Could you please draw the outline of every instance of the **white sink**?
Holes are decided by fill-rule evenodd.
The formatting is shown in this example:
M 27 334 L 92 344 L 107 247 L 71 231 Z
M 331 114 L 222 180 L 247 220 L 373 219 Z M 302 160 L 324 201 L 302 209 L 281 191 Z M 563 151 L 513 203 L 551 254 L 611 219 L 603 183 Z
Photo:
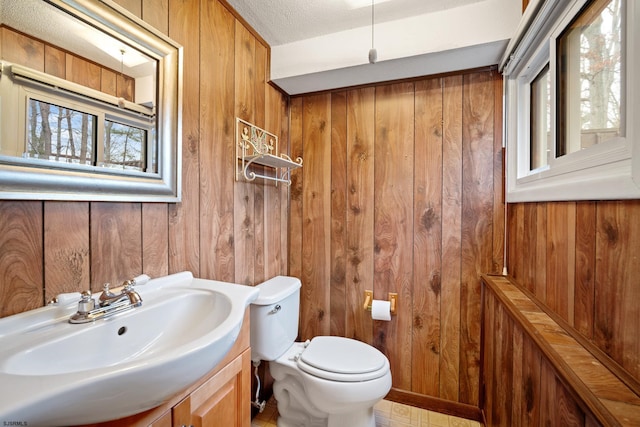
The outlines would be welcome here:
M 0 422 L 21 422 L 25 425 L 69 425 L 95 423 L 124 417 L 158 406 L 214 368 L 227 353 L 237 338 L 246 308 L 258 295 L 258 290 L 252 287 L 194 278 L 188 271 L 152 280 L 136 289 L 144 301 L 141 306 L 92 323 L 72 324 L 67 321 L 76 310 L 80 294 L 66 295 L 63 302 L 0 319 Z

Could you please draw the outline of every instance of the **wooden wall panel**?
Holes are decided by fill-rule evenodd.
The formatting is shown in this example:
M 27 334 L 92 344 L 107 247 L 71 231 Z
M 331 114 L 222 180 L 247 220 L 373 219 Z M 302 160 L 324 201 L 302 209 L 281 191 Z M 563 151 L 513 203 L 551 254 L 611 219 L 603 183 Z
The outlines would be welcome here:
M 491 70 L 470 73 L 296 97 L 291 100 L 291 150 L 305 158 L 302 185 L 297 181 L 291 188 L 289 272 L 302 278 L 303 305 L 300 322 L 301 338 L 340 331 L 344 322 L 345 335 L 375 345 L 389 357 L 392 369 L 394 396 L 415 399 L 434 397 L 430 402 L 452 401 L 467 409 L 479 406 L 480 324 L 480 298 L 479 273 L 502 269 L 503 240 L 504 206 L 501 200 L 501 168 L 495 168 L 502 148 L 495 140 L 496 111 L 500 76 Z M 389 322 L 374 321 L 362 307 L 365 289 L 373 289 L 375 299 L 386 299 L 388 292 L 399 292 L 398 314 Z M 316 121 L 330 120 L 331 135 L 320 135 Z
M 640 304 L 640 287 L 637 282 L 640 275 L 640 215 L 640 200 L 625 202 L 598 202 L 596 221 L 596 242 L 595 294 L 594 339 L 597 345 L 631 374 L 636 380 L 640 381 Z
M 415 137 L 414 160 L 414 225 L 413 294 L 412 369 L 424 374 L 413 376 L 412 391 L 423 394 L 435 396 L 439 396 L 440 328 L 440 306 L 442 263 L 442 215 L 442 192 L 443 146 L 442 123 L 443 118 L 442 105 L 442 78 L 435 78 L 416 82 L 415 87 Z
M 142 272 L 152 277 L 158 277 L 168 275 L 168 223 L 169 221 L 167 204 L 161 203 L 152 204 L 146 203 L 142 205 Z
M 443 101 L 443 156 L 442 177 L 443 181 L 442 194 L 442 246 L 441 307 L 440 321 L 441 325 L 439 396 L 445 400 L 459 401 L 460 351 L 460 302 L 462 219 L 462 175 L 463 171 L 462 156 L 462 104 L 463 76 L 452 76 L 444 78 Z
M 235 259 L 235 281 L 244 284 L 253 284 L 256 259 L 262 256 L 262 248 L 256 247 L 255 235 L 256 215 L 255 202 L 262 203 L 255 198 L 255 191 L 254 184 L 240 181 L 235 188 L 234 215 L 235 220 L 234 225 Z M 257 122 L 253 97 L 254 91 L 255 65 L 254 61 L 255 49 L 255 41 L 248 29 L 236 23 L 235 32 L 235 65 L 234 94 L 236 101 L 235 116 L 264 128 L 264 122 Z
M 413 282 L 413 179 L 414 111 L 414 83 L 399 83 L 392 85 L 380 86 L 376 88 L 375 169 L 375 187 L 374 204 L 375 208 L 374 229 L 374 299 L 388 299 L 388 292 L 398 293 L 398 305 L 409 313 L 412 306 Z M 394 322 L 377 322 L 374 337 L 374 344 L 390 358 L 393 375 L 393 386 L 405 390 L 410 390 L 412 381 L 411 358 L 411 350 L 412 316 L 397 316 Z
M 496 267 L 492 264 L 493 248 L 494 186 L 494 166 L 493 162 L 494 152 L 494 76 L 490 73 L 477 73 L 464 76 L 463 107 L 463 147 L 462 240 L 461 315 L 461 365 L 466 368 L 460 370 L 460 400 L 465 403 L 477 405 L 479 400 L 477 381 L 480 363 L 480 287 L 477 279 L 479 275 Z
M 331 267 L 330 282 L 330 313 L 330 335 L 346 336 L 346 301 L 347 295 L 346 272 L 346 254 L 348 250 L 347 235 L 347 192 L 343 191 L 347 184 L 347 95 L 345 91 L 332 94 L 331 101 L 331 232 L 331 250 L 330 263 Z
M 538 426 L 542 425 L 561 426 L 601 425 L 592 420 L 588 421 L 582 406 L 587 407 L 586 403 L 579 401 L 575 391 L 571 391 L 560 378 L 553 365 L 530 336 L 531 331 L 524 332 L 520 322 L 514 321 L 510 309 L 494 295 L 494 290 L 484 289 L 485 306 L 483 323 L 485 327 L 483 345 L 484 357 L 483 379 L 485 396 L 483 404 L 487 425 L 492 426 Z M 534 304 L 517 297 L 518 305 Z
M 347 196 L 347 212 L 346 229 L 347 237 L 346 270 L 345 275 L 348 288 L 346 314 L 346 336 L 369 343 L 373 343 L 373 320 L 368 312 L 353 308 L 362 306 L 365 290 L 373 290 L 374 276 L 374 173 L 375 151 L 374 147 L 375 129 L 375 88 L 365 88 L 349 91 L 347 110 L 347 177 L 346 188 L 336 191 L 343 191 Z
M 0 203 L 0 286 L 0 316 L 7 316 L 43 306 L 44 283 L 43 249 L 43 209 L 42 202 L 32 201 L 7 201 Z
M 45 202 L 44 207 L 44 265 L 45 301 L 49 301 L 60 293 L 71 292 L 90 289 L 90 227 L 89 202 Z
M 207 237 L 200 240 L 200 252 L 208 255 L 201 260 L 201 276 L 206 277 L 215 277 L 228 281 L 235 281 L 234 203 L 235 155 L 234 78 L 234 49 L 235 21 L 231 13 L 218 2 L 203 2 L 201 16 L 204 21 L 213 23 L 202 28 L 200 37 L 204 40 L 209 40 L 209 48 L 201 50 L 200 67 L 219 77 L 202 79 L 200 85 L 201 124 L 199 153 L 200 157 L 200 234 Z
M 193 225 L 199 223 L 199 194 L 200 170 L 199 163 L 200 119 L 199 114 L 201 110 L 200 101 L 200 33 L 193 28 L 200 28 L 208 23 L 200 21 L 200 7 L 197 1 L 170 1 L 168 13 L 169 27 L 169 36 L 184 47 L 183 54 L 182 159 L 182 203 L 169 205 L 169 273 L 184 271 L 191 271 L 195 276 L 200 276 L 199 227 Z
M 291 171 L 291 179 L 289 208 L 290 216 L 288 231 L 289 239 L 288 254 L 289 262 L 288 269 L 290 275 L 301 278 L 303 265 L 302 251 L 303 233 L 303 201 L 302 197 L 303 191 L 303 171 L 305 167 Z M 291 99 L 290 108 L 291 121 L 289 138 L 290 136 L 291 157 L 294 159 L 303 156 L 303 109 L 304 107 L 302 98 Z
M 271 131 L 281 132 L 287 151 L 288 98 L 266 84 L 268 48 L 251 33 L 242 29 L 242 25 L 227 8 L 226 2 L 189 0 L 126 0 L 120 4 L 165 32 L 184 47 L 184 66 L 182 124 L 182 202 L 173 204 L 110 203 L 92 202 L 28 202 L 0 201 L 0 269 L 3 279 L 0 283 L 0 317 L 42 306 L 47 298 L 60 292 L 77 291 L 91 287 L 95 292 L 107 281 L 117 284 L 144 271 L 153 277 L 186 270 L 200 277 L 230 281 L 236 280 L 236 265 L 253 265 L 256 256 L 261 256 L 261 274 L 255 278 L 261 280 L 269 275 L 286 274 L 288 232 L 287 227 L 288 190 L 283 186 L 266 188 L 262 182 L 247 184 L 245 204 L 256 205 L 254 199 L 262 199 L 260 220 L 250 222 L 242 234 L 262 235 L 263 253 L 235 252 L 238 237 L 233 226 L 244 221 L 234 216 L 235 193 L 244 191 L 235 180 L 234 115 L 250 104 L 253 116 Z M 2 51 L 16 58 L 23 56 L 34 60 L 33 67 L 57 75 L 79 81 L 86 81 L 107 93 L 116 94 L 133 87 L 118 85 L 114 70 L 102 70 L 90 76 L 76 73 L 93 67 L 45 44 L 43 49 L 8 48 L 11 38 L 3 28 Z M 247 43 L 255 47 L 242 60 L 254 65 L 258 75 L 247 79 L 248 71 L 235 69 L 236 56 Z M 236 93 L 235 81 L 252 86 Z M 21 54 L 28 50 L 45 52 L 34 57 Z
M 303 147 L 304 156 L 302 205 L 303 217 L 303 232 L 302 251 L 303 265 L 301 279 L 304 285 L 301 291 L 300 336 L 303 340 L 319 335 L 328 335 L 330 331 L 330 290 L 326 285 L 330 280 L 331 236 L 330 232 L 331 202 L 331 168 L 327 166 L 331 164 L 331 130 L 330 97 L 327 93 L 305 98 L 302 111 Z
M 516 282 L 533 293 L 548 309 L 563 319 L 587 340 L 593 343 L 631 375 L 636 381 L 640 381 L 640 325 L 637 320 L 639 314 L 636 302 L 639 296 L 634 280 L 640 272 L 637 254 L 640 249 L 640 238 L 637 219 L 640 214 L 640 202 L 634 200 L 603 202 L 549 202 L 513 204 L 509 206 L 508 238 L 509 242 L 509 272 Z
M 90 223 L 91 291 L 96 292 L 101 291 L 103 283 L 110 283 L 112 287 L 120 286 L 123 280 L 143 273 L 142 268 L 142 219 L 140 203 L 92 203 L 90 207 Z

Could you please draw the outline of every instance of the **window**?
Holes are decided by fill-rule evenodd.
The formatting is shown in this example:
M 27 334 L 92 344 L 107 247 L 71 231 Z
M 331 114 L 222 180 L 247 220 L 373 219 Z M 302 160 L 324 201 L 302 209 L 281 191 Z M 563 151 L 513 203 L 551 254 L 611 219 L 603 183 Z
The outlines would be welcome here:
M 5 116 L 9 116 L 12 122 L 20 125 L 2 128 L 0 155 L 17 157 L 36 161 L 44 167 L 61 167 L 73 170 L 100 170 L 123 175 L 156 174 L 158 170 L 155 131 L 155 118 L 151 109 L 101 94 L 86 88 L 78 89 L 71 85 L 67 88 L 60 87 L 60 82 L 45 74 L 19 66 L 4 63 L 6 71 L 1 77 Z M 21 77 L 28 74 L 28 79 Z
M 611 199 L 640 198 L 640 142 L 637 135 L 640 130 L 639 85 L 625 78 L 638 73 L 640 57 L 640 5 L 628 0 L 576 0 L 565 2 L 540 0 L 530 2 L 517 33 L 508 47 L 501 64 L 505 79 L 505 131 L 507 146 L 507 201 Z

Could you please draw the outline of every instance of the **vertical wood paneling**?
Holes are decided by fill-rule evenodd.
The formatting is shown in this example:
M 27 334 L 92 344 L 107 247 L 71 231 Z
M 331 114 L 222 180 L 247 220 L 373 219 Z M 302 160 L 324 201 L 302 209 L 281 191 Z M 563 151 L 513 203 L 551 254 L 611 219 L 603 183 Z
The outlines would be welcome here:
M 235 281 L 234 232 L 234 205 L 235 159 L 234 74 L 234 50 L 235 20 L 231 13 L 218 2 L 202 1 L 202 20 L 212 25 L 202 25 L 200 38 L 207 41 L 209 48 L 201 50 L 200 67 L 218 77 L 202 79 L 200 85 L 200 125 L 200 236 L 200 253 L 205 254 L 200 263 L 202 277 L 226 281 Z
M 90 203 L 90 241 L 91 270 L 90 279 L 92 292 L 101 291 L 103 283 L 110 283 L 112 287 L 120 286 L 123 281 L 142 273 L 142 248 L 141 203 Z
M 596 237 L 596 202 L 579 202 L 576 207 L 576 242 L 575 265 L 575 299 L 574 304 L 575 310 L 574 323 L 574 327 L 586 337 L 593 338 L 594 304 L 594 297 L 595 265 L 596 261 L 595 256 L 595 246 L 593 243 Z
M 634 280 L 640 270 L 637 254 L 640 249 L 640 233 L 637 219 L 640 214 L 639 201 L 590 202 L 547 202 L 509 205 L 511 212 L 530 210 L 531 214 L 520 217 L 510 215 L 508 232 L 509 244 L 509 271 L 519 284 L 526 285 L 523 279 L 530 270 L 534 281 L 532 290 L 539 301 L 568 322 L 582 335 L 610 356 L 636 379 L 640 381 L 640 325 L 637 321 L 640 310 L 635 302 L 639 296 Z M 535 238 L 537 243 L 527 246 L 525 240 Z M 528 230 L 523 241 L 520 235 L 522 229 Z M 526 245 L 520 251 L 513 248 L 523 243 Z M 524 256 L 529 253 L 536 256 Z
M 59 202 L 49 201 L 44 203 L 44 265 L 45 301 L 49 301 L 60 293 L 88 290 L 90 282 L 90 271 L 89 202 Z
M 551 204 L 547 209 L 548 220 L 547 228 L 548 243 L 546 289 L 546 303 L 565 320 L 571 324 L 573 323 L 573 300 L 575 280 L 575 202 Z
M 370 314 L 362 309 L 364 290 L 374 290 L 374 173 L 375 151 L 374 147 L 375 131 L 375 88 L 367 88 L 348 91 L 347 128 L 347 186 L 342 190 L 347 196 L 347 244 L 346 263 L 347 302 L 349 309 L 346 315 L 346 336 L 369 343 L 373 343 L 373 322 Z
M 479 274 L 502 266 L 494 258 L 503 252 L 503 239 L 495 236 L 504 230 L 504 208 L 498 195 L 502 178 L 493 178 L 501 149 L 495 141 L 496 87 L 497 73 L 482 72 L 477 76 L 463 75 L 348 90 L 344 109 L 344 92 L 309 95 L 292 99 L 290 134 L 293 155 L 302 155 L 306 162 L 291 186 L 289 274 L 303 278 L 303 298 L 300 323 L 301 338 L 338 331 L 344 318 L 345 335 L 377 346 L 390 358 L 394 387 L 457 402 L 479 403 L 480 305 Z M 398 314 L 389 322 L 374 321 L 362 307 L 364 289 L 373 289 L 375 298 L 384 299 L 389 291 L 399 292 Z M 332 135 L 319 136 L 318 123 L 325 119 Z M 339 273 L 344 262 L 345 309 L 340 308 L 343 298 Z M 346 144 L 346 179 L 342 179 L 343 161 L 344 140 Z M 346 246 L 341 260 L 342 238 L 346 235 Z M 340 219 L 346 209 L 346 226 Z M 510 353 L 518 343 L 510 343 Z M 509 224 L 518 222 L 514 215 Z
M 7 316 L 40 307 L 43 303 L 43 291 L 44 287 L 43 278 L 43 213 L 42 202 L 32 201 L 5 201 L 0 204 L 0 278 L 0 316 Z
M 330 233 L 331 197 L 331 168 L 326 166 L 331 163 L 331 128 L 330 95 L 321 94 L 305 98 L 302 118 L 304 159 L 302 206 L 303 216 L 302 268 L 301 313 L 302 322 L 300 333 L 301 339 L 308 339 L 318 335 L 328 335 L 330 331 L 330 290 L 327 285 L 330 281 L 331 237 Z
M 441 320 L 440 397 L 448 400 L 459 401 L 460 348 L 460 302 L 462 215 L 462 109 L 462 76 L 444 77 L 443 108 L 443 147 L 442 232 L 442 257 Z
M 97 90 L 101 90 L 101 72 L 100 68 L 97 64 L 86 61 L 74 55 L 68 54 L 67 55 L 65 63 L 66 67 L 66 78 L 75 83 Z
M 374 298 L 385 299 L 389 291 L 398 293 L 398 306 L 409 312 L 412 306 L 413 280 L 413 176 L 414 105 L 414 83 L 400 83 L 392 85 L 380 86 L 376 88 L 375 169 L 374 183 L 375 187 L 374 204 L 375 208 L 374 229 L 375 233 L 374 248 Z M 375 322 L 374 344 L 389 357 L 393 374 L 393 386 L 410 391 L 412 382 L 411 361 L 412 318 L 406 315 L 396 317 L 390 322 Z
M 263 186 L 264 192 L 264 244 L 265 262 L 262 281 L 283 273 L 283 264 L 282 257 L 286 258 L 287 246 L 282 241 L 282 236 L 286 234 L 286 218 L 283 223 L 282 214 L 282 202 L 288 186 L 278 183 L 277 187 L 273 182 Z M 277 135 L 284 135 L 280 139 L 280 152 L 288 153 L 286 137 L 283 132 L 281 119 L 282 113 L 281 96 L 275 89 L 268 85 L 264 85 L 266 89 L 265 100 L 265 127 Z M 266 62 L 266 53 L 264 58 Z
M 332 129 L 331 140 L 331 258 L 330 263 L 331 267 L 330 286 L 330 335 L 346 336 L 346 319 L 347 309 L 346 300 L 347 296 L 346 275 L 347 233 L 347 194 L 344 190 L 347 185 L 347 92 L 332 93 L 331 102 L 331 125 Z
M 640 275 L 640 216 L 640 200 L 626 202 L 599 202 L 597 212 L 596 253 L 595 300 L 597 304 L 594 331 L 596 344 L 637 379 L 640 379 L 640 305 L 640 287 L 637 282 Z
M 52 46 L 45 45 L 45 63 L 44 72 L 53 76 L 61 78 L 66 78 L 66 56 L 65 52 Z M 104 86 L 101 82 L 102 91 L 105 92 Z M 105 72 L 104 68 L 101 72 Z
M 45 67 L 44 58 L 44 52 L 45 46 L 41 41 L 35 40 L 6 27 L 2 27 L 2 59 L 11 62 L 23 65 L 38 71 L 44 71 Z
M 302 278 L 302 272 L 303 211 L 303 170 L 307 168 L 305 167 L 291 171 L 291 179 L 289 207 L 290 214 L 289 225 L 289 239 L 288 254 L 289 262 L 288 269 L 291 276 Z M 303 156 L 303 98 L 295 98 L 291 100 L 290 109 L 291 120 L 289 129 L 291 157 L 295 159 Z M 299 323 L 303 323 L 302 317 Z
M 255 187 L 253 183 L 238 181 L 234 188 L 235 194 L 234 206 L 235 278 L 235 282 L 249 285 L 254 283 L 256 258 L 262 256 L 261 248 L 256 247 L 255 232 L 256 219 L 255 214 Z M 255 71 L 254 57 L 255 53 L 255 40 L 249 31 L 238 23 L 236 23 L 235 32 L 235 116 L 262 127 L 264 123 L 257 123 L 253 99 Z
M 540 388 L 541 368 L 541 354 L 535 347 L 533 342 L 527 337 L 523 343 L 522 371 L 523 369 L 522 382 L 519 387 L 522 389 L 523 399 L 519 402 L 522 406 L 521 412 L 522 416 L 521 421 L 521 426 L 536 426 L 540 425 L 540 410 L 541 392 Z
M 274 186 L 274 182 L 268 182 L 261 185 L 253 186 L 254 212 L 254 247 L 255 257 L 253 283 L 258 283 L 266 280 L 265 273 L 265 264 L 267 255 L 266 236 L 266 229 L 271 227 L 272 215 L 266 209 L 266 196 L 269 192 L 268 189 Z M 265 86 L 266 48 L 262 45 L 256 42 L 254 37 L 254 62 L 252 71 L 254 116 L 253 122 L 263 128 L 267 128 L 265 121 L 265 107 L 266 93 Z M 265 170 L 264 174 L 273 174 L 273 170 Z M 270 128 L 271 133 L 276 129 Z
M 169 0 L 142 0 L 141 11 L 141 15 L 143 20 L 164 34 L 168 34 L 169 32 L 168 26 L 169 26 L 168 8 Z
M 442 78 L 415 82 L 415 136 L 414 159 L 414 260 L 413 307 L 412 368 L 424 375 L 413 375 L 412 391 L 433 396 L 439 396 L 440 328 L 440 307 L 442 259 L 442 195 L 443 143 L 442 122 L 443 118 L 442 105 Z
M 462 240 L 461 309 L 461 365 L 466 367 L 460 371 L 460 398 L 462 402 L 474 405 L 479 405 L 478 386 L 480 350 L 480 288 L 479 275 L 483 272 L 492 270 L 493 238 L 493 201 L 494 191 L 493 184 L 494 110 L 494 76 L 490 73 L 474 73 L 464 77 L 463 106 L 463 189 Z
M 168 209 L 167 204 L 161 203 L 154 204 L 146 203 L 142 205 L 142 272 L 152 277 L 160 277 L 168 274 Z
M 180 0 L 169 0 L 169 36 L 183 46 L 183 86 L 182 129 L 182 203 L 169 204 L 169 272 L 190 271 L 196 276 L 200 275 L 199 227 L 195 225 L 199 223 L 199 126 L 199 110 L 200 76 L 199 57 L 200 51 L 199 32 L 192 30 L 201 26 L 199 2 Z

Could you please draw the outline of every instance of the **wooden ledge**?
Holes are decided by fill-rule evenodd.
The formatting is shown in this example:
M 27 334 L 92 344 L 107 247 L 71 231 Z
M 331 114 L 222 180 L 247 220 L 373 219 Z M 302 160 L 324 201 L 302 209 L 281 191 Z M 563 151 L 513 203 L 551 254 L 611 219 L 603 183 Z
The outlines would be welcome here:
M 616 368 L 607 366 L 594 356 L 593 349 L 589 349 L 541 308 L 534 300 L 508 278 L 504 276 L 483 275 L 482 280 L 488 290 L 494 294 L 514 320 L 537 346 L 554 369 L 557 375 L 602 425 L 613 426 L 640 425 L 640 396 L 615 373 Z

